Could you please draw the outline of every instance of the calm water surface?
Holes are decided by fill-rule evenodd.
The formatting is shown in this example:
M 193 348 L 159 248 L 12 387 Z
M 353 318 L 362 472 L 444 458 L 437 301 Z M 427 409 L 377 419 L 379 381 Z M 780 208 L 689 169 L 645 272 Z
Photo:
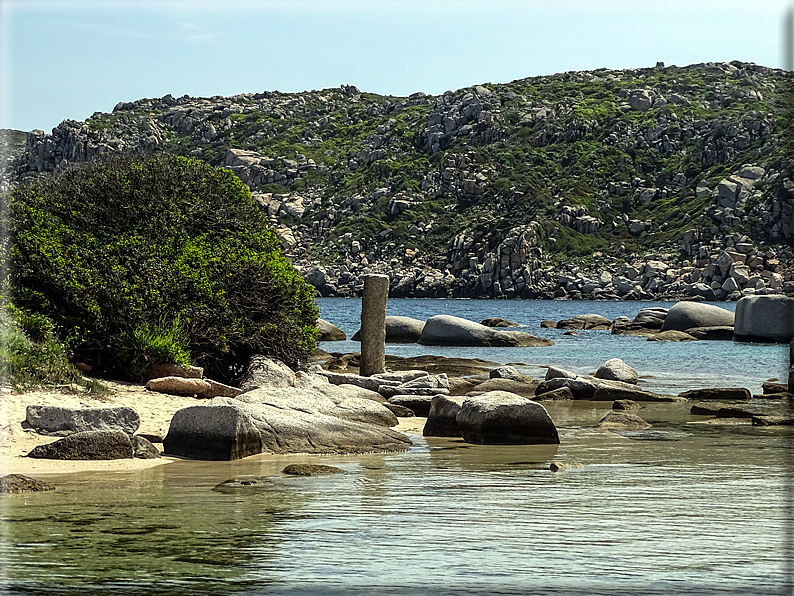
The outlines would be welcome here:
M 1 586 L 8 594 L 390 594 L 791 594 L 792 501 L 791 494 L 792 435 L 790 427 L 715 426 L 688 415 L 689 404 L 647 404 L 637 413 L 654 425 L 645 433 L 615 433 L 594 428 L 611 404 L 571 402 L 545 405 L 560 430 L 560 446 L 493 447 L 411 435 L 415 446 L 405 454 L 356 456 L 258 456 L 235 462 L 181 461 L 136 473 L 90 473 L 50 476 L 59 489 L 53 492 L 2 496 Z M 781 346 L 736 346 L 730 342 L 697 342 L 664 346 L 585 331 L 574 339 L 518 356 L 495 353 L 482 357 L 499 362 L 558 363 L 587 371 L 609 357 L 619 355 L 642 370 L 663 376 L 678 367 L 680 378 L 718 380 L 742 361 L 757 379 L 768 378 L 783 359 Z M 570 307 L 554 303 L 489 302 L 465 315 L 475 301 L 405 301 L 415 310 L 390 313 L 427 318 L 437 308 L 476 320 L 495 315 L 531 325 L 540 336 L 539 321 Z M 352 334 L 358 326 L 357 300 L 321 300 L 322 315 Z M 347 474 L 313 478 L 285 478 L 279 471 L 295 461 L 341 466 Z M 263 486 L 229 493 L 212 490 L 218 483 L 244 474 L 269 479 Z M 569 315 L 614 309 L 639 310 L 639 305 L 580 303 Z M 547 470 L 552 459 L 583 465 L 555 474 Z M 702 351 L 675 353 L 670 349 L 699 344 Z M 787 404 L 766 400 L 769 411 L 782 411 Z M 521 321 L 519 307 L 533 311 Z

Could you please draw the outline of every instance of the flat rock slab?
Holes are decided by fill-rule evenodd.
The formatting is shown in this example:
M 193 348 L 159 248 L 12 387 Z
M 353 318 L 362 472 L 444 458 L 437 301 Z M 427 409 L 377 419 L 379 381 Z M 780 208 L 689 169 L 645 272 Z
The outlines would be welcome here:
M 469 394 L 482 393 L 493 391 L 504 391 L 519 395 L 526 397 L 535 397 L 535 388 L 540 384 L 536 382 L 528 382 L 503 378 L 493 378 L 478 384 L 471 388 Z
M 630 399 L 621 399 L 619 400 L 615 400 L 612 405 L 612 409 L 615 410 L 621 411 L 638 409 L 642 406 Z
M 338 467 L 319 464 L 290 464 L 283 469 L 282 473 L 293 476 L 302 476 L 306 477 L 333 474 L 345 474 L 346 471 Z
M 201 367 L 159 363 L 160 364 L 152 364 L 147 367 L 144 372 L 142 381 L 146 382 L 152 379 L 172 376 L 186 378 L 193 378 L 202 379 L 204 370 Z
M 713 402 L 700 402 L 693 405 L 690 409 L 690 415 L 705 415 L 716 416 L 720 409 L 729 407 L 729 405 L 722 402 L 715 401 Z
M 241 393 L 241 389 L 231 386 L 209 379 L 204 379 L 205 382 L 209 383 L 210 387 L 208 390 L 196 396 L 205 399 L 210 399 L 216 397 L 235 397 Z
M 89 431 L 103 431 L 118 430 L 130 435 L 134 434 L 140 426 L 140 417 L 132 408 L 124 406 L 102 408 L 98 407 L 90 408 L 70 408 L 58 406 L 40 405 L 29 405 L 26 409 L 26 423 L 39 434 L 55 436 L 67 436 L 75 433 Z
M 635 386 L 630 384 L 622 384 L 618 387 L 616 382 L 612 385 L 602 384 L 597 388 L 592 397 L 592 401 L 609 401 L 628 400 L 636 402 L 675 402 L 686 401 L 683 397 L 658 394 L 642 390 Z
M 667 330 L 654 335 L 650 336 L 647 341 L 669 341 L 674 342 L 697 341 L 697 338 L 694 337 L 683 331 L 673 330 Z
M 535 395 L 533 398 L 534 401 L 560 401 L 575 400 L 574 396 L 570 388 L 564 386 L 546 392 L 540 395 Z
M 170 376 L 160 378 L 150 379 L 146 384 L 146 389 L 162 393 L 174 395 L 191 395 L 198 396 L 210 391 L 212 387 L 210 383 L 202 379 L 188 378 Z
M 747 401 L 751 399 L 751 394 L 749 390 L 745 388 L 706 388 L 687 391 L 679 394 L 679 396 L 689 400 L 705 401 L 706 400 L 731 401 Z
M 500 366 L 500 363 L 485 360 L 477 358 L 463 358 L 426 355 L 411 357 L 403 357 L 386 355 L 387 368 L 396 371 L 415 369 L 421 369 L 426 371 L 430 374 L 438 374 L 445 373 L 451 377 L 456 377 L 486 373 Z
M 707 420 L 693 422 L 693 424 L 704 424 L 708 425 L 729 426 L 750 425 L 752 419 L 748 418 L 712 418 Z
M 790 416 L 757 415 L 752 416 L 752 425 L 757 426 L 761 426 L 794 425 L 794 416 Z
M 637 415 L 620 412 L 612 411 L 598 422 L 598 427 L 609 430 L 642 430 L 650 428 L 652 425 Z
M 0 477 L 0 493 L 13 493 L 34 492 L 54 490 L 55 485 L 20 474 L 10 474 Z
M 375 376 L 362 376 L 357 374 L 333 372 L 322 370 L 318 372 L 327 378 L 330 383 L 336 385 L 344 385 L 342 384 L 352 385 L 372 391 L 377 392 L 383 387 L 394 387 L 398 386 L 402 383 L 397 380 L 391 380 Z
M 634 440 L 657 441 L 677 441 L 681 439 L 666 431 L 650 430 L 626 430 L 616 429 L 611 431 L 623 437 Z
M 102 460 L 129 459 L 133 458 L 133 449 L 130 437 L 127 433 L 117 430 L 109 431 L 88 431 L 72 434 L 49 444 L 35 446 L 28 454 L 28 457 L 40 459 L 71 460 L 86 460 L 93 461 Z
M 698 340 L 715 341 L 732 341 L 734 331 L 734 327 L 730 326 L 712 326 L 708 327 L 696 327 L 685 330 L 686 333 Z

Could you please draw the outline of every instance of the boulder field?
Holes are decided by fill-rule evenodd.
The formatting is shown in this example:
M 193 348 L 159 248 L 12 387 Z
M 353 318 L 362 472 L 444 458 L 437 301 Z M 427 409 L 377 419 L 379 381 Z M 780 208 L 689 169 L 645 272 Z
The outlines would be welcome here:
M 421 434 L 428 437 L 457 437 L 472 444 L 559 444 L 561 435 L 545 406 L 565 409 L 564 401 L 612 402 L 612 413 L 598 424 L 603 430 L 641 430 L 648 427 L 641 418 L 618 411 L 643 408 L 654 402 L 698 402 L 689 415 L 767 426 L 792 424 L 790 415 L 777 415 L 767 404 L 785 404 L 790 399 L 789 386 L 776 380 L 764 383 L 761 408 L 746 387 L 699 388 L 676 395 L 660 395 L 640 387 L 638 371 L 617 357 L 602 363 L 593 375 L 580 375 L 555 366 L 547 366 L 544 380 L 536 380 L 511 366 L 483 361 L 426 357 L 390 360 L 392 370 L 369 376 L 328 370 L 318 363 L 296 373 L 282 363 L 262 356 L 253 356 L 235 391 L 209 398 L 195 393 L 196 404 L 175 411 L 165 438 L 136 435 L 141 417 L 130 407 L 80 408 L 28 405 L 24 426 L 42 435 L 62 437 L 55 442 L 37 446 L 27 455 L 32 458 L 94 460 L 160 457 L 153 443 L 162 441 L 165 455 L 206 460 L 232 460 L 263 453 L 352 454 L 407 451 L 413 443 L 408 436 L 395 430 L 399 417 L 427 417 Z M 729 322 L 734 313 L 710 305 L 683 303 L 668 309 L 644 309 L 632 320 L 610 322 L 611 332 L 642 329 L 657 334 L 666 326 L 675 327 Z M 522 331 L 506 331 L 450 316 L 436 316 L 423 325 L 421 337 L 448 337 L 457 342 L 493 342 L 496 334 L 505 333 L 533 337 Z M 750 300 L 741 317 L 754 329 L 775 329 L 765 318 L 764 301 L 759 297 Z M 586 315 L 570 320 L 583 332 L 605 325 L 597 317 Z M 148 382 L 149 391 L 174 390 L 170 383 Z M 451 378 L 438 368 L 461 371 Z M 331 362 L 345 360 L 326 354 Z M 670 329 L 660 334 L 685 332 Z M 788 308 L 775 303 L 771 308 Z

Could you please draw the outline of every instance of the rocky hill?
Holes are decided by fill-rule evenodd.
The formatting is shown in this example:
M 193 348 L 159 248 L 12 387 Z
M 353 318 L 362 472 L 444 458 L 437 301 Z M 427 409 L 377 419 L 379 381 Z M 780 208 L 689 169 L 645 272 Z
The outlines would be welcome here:
M 246 183 L 278 232 L 286 252 L 324 296 L 360 293 L 365 272 L 387 272 L 392 278 L 392 296 L 647 298 L 651 297 L 729 299 L 756 292 L 784 292 L 789 288 L 790 246 L 794 237 L 794 139 L 791 108 L 794 91 L 792 73 L 747 63 L 734 62 L 567 73 L 471 87 L 439 95 L 383 96 L 363 92 L 353 86 L 298 93 L 271 91 L 226 97 L 166 97 L 119 103 L 111 113 L 96 113 L 85 122 L 64 121 L 49 134 L 33 130 L 10 175 L 12 182 L 108 151 L 174 151 L 232 169 Z

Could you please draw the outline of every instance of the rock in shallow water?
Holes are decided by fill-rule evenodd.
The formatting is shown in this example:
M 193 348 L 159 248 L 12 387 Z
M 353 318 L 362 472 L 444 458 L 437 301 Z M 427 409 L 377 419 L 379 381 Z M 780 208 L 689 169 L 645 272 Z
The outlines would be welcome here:
M 699 327 L 734 326 L 734 313 L 726 309 L 708 304 L 692 302 L 678 302 L 670 308 L 661 328 L 662 333 L 670 330 L 679 331 Z
M 332 474 L 345 474 L 346 471 L 337 467 L 319 464 L 290 464 L 281 471 L 285 474 L 293 476 L 314 476 Z
M 424 428 L 422 434 L 426 436 L 449 437 L 457 437 L 461 436 L 457 423 L 457 415 L 462 404 L 469 397 L 461 396 L 452 396 L 438 395 L 432 399 Z
M 10 493 L 33 492 L 55 490 L 55 485 L 20 474 L 10 474 L 0 478 L 0 493 Z
M 461 435 L 467 442 L 481 444 L 559 444 L 559 437 L 556 427 L 544 407 L 538 403 L 516 395 L 501 391 L 496 391 L 465 399 L 456 418 Z
M 734 337 L 738 341 L 754 341 L 788 343 L 794 339 L 794 298 L 785 296 L 768 296 L 744 296 L 737 304 Z
M 627 364 L 619 358 L 613 358 L 603 363 L 595 373 L 595 377 L 597 378 L 633 384 L 638 383 L 638 374 L 637 370 Z
M 610 430 L 642 430 L 650 428 L 652 425 L 637 415 L 613 411 L 611 411 L 598 423 L 598 427 Z
M 526 347 L 549 346 L 554 342 L 519 331 L 509 331 L 497 330 L 472 321 L 448 315 L 438 315 L 427 319 L 418 343 L 425 345 L 458 346 Z

